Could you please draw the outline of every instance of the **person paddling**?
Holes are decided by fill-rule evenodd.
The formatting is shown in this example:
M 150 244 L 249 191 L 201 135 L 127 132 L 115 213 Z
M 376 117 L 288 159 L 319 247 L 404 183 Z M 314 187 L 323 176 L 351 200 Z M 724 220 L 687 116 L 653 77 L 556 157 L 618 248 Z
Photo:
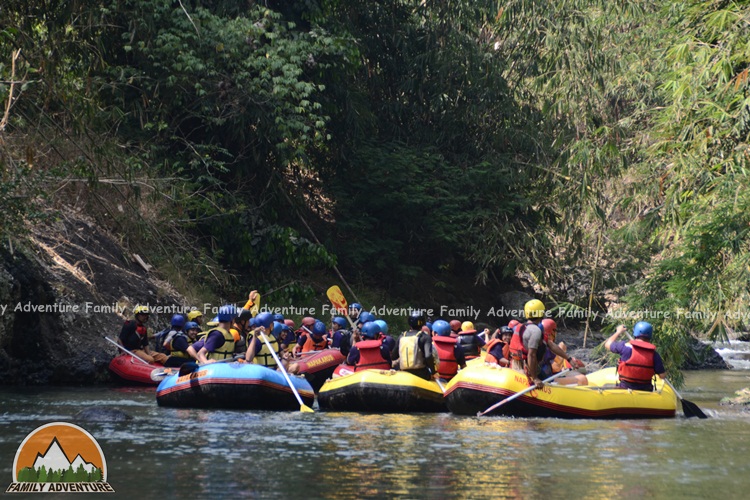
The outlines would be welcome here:
M 485 344 L 485 340 L 479 336 L 473 322 L 469 321 L 464 321 L 461 326 L 461 330 L 458 335 L 459 343 L 462 347 L 467 361 L 479 357 L 481 349 Z
M 655 374 L 663 379 L 667 376 L 661 356 L 656 351 L 655 345 L 650 342 L 653 332 L 652 324 L 641 320 L 633 327 L 633 335 L 634 339 L 629 342 L 624 342 L 615 340 L 626 331 L 625 325 L 619 325 L 614 334 L 605 341 L 605 348 L 614 353 L 621 354 L 618 366 L 619 387 L 633 390 L 654 391 L 652 380 Z
M 499 329 L 499 335 L 493 335 L 493 337 L 485 346 L 487 353 L 485 359 L 485 363 L 495 364 L 505 367 L 510 366 L 510 341 L 513 333 L 512 329 L 506 326 L 504 326 Z

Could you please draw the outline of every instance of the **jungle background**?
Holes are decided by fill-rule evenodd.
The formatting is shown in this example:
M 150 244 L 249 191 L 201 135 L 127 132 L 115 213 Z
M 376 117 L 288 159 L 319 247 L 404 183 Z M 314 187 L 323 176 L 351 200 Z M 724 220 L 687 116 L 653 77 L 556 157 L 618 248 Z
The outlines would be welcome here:
M 256 1 L 225 0 L 1 0 L 0 5 L 0 239 L 6 263 L 43 254 L 54 260 L 56 239 L 88 248 L 82 235 L 102 232 L 122 247 L 123 279 L 136 288 L 146 271 L 129 259 L 136 254 L 150 267 L 152 294 L 183 296 L 188 303 L 240 301 L 255 287 L 271 305 L 322 301 L 326 287 L 339 283 L 350 302 L 401 306 L 464 305 L 497 306 L 500 294 L 521 289 L 560 311 L 599 312 L 584 328 L 609 329 L 617 322 L 602 319 L 607 312 L 654 311 L 655 338 L 673 370 L 683 364 L 690 339 L 733 336 L 746 330 L 750 267 L 750 194 L 748 186 L 750 115 L 750 8 L 747 1 L 652 1 L 322 0 Z M 21 341 L 8 336 L 1 347 L 17 358 Z M 80 257 L 67 272 L 87 274 Z M 51 295 L 65 295 L 64 286 L 52 287 Z

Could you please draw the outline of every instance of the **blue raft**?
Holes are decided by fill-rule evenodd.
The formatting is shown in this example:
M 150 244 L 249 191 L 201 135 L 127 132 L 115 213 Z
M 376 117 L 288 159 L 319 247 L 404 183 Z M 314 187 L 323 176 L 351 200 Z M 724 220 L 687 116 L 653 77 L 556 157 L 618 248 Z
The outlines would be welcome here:
M 299 410 L 300 406 L 282 373 L 259 365 L 233 362 L 231 363 L 215 363 L 199 366 L 193 372 L 181 376 L 177 374 L 165 378 L 157 388 L 156 400 L 159 406 L 183 408 L 214 408 L 264 410 Z M 302 377 L 289 376 L 305 405 L 313 405 L 314 393 L 309 383 Z

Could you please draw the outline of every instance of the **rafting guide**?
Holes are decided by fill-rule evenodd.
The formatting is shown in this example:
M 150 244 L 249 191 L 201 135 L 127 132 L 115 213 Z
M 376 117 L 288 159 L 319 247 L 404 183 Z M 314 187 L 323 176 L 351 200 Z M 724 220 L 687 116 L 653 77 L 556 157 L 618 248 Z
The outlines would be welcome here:
M 114 489 L 107 481 L 107 467 L 104 455 L 97 441 L 85 430 L 73 424 L 62 422 L 53 422 L 39 427 L 26 436 L 16 452 L 12 470 L 13 482 L 6 488 L 6 493 L 113 493 Z

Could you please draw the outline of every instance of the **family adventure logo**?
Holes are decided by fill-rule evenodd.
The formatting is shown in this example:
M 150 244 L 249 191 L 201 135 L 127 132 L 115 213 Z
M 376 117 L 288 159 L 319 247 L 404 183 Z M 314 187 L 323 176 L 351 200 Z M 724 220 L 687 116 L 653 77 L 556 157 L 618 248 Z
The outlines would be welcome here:
M 97 441 L 85 430 L 73 424 L 61 422 L 55 422 L 38 427 L 25 438 L 16 453 L 12 470 L 13 482 L 8 486 L 6 493 L 102 493 L 115 492 L 107 482 L 107 470 L 105 457 Z

